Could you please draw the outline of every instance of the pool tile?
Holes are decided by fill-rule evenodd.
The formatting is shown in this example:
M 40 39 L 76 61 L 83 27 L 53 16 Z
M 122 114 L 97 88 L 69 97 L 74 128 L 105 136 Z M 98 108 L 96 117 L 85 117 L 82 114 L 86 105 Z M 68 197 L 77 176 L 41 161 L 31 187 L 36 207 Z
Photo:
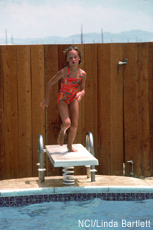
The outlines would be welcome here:
M 54 201 L 55 202 L 64 201 L 62 202 L 75 201 L 85 201 L 90 200 L 95 198 L 99 198 L 103 200 L 112 201 L 141 201 L 147 199 L 153 199 L 153 193 L 69 193 L 65 194 L 61 193 L 62 194 L 47 194 L 41 195 L 43 194 L 24 196 L 14 196 L 4 197 L 0 197 L 0 207 L 15 207 L 24 206 L 32 204 L 36 204 L 38 203 Z

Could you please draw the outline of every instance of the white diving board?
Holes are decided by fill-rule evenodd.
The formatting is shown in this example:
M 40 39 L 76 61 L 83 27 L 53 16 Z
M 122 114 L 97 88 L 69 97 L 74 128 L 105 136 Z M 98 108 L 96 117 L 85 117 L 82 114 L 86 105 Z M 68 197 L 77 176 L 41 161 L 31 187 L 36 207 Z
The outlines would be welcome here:
M 45 146 L 47 154 L 54 167 L 67 167 L 78 166 L 95 165 L 99 165 L 98 161 L 83 145 L 79 144 L 73 144 L 74 149 L 76 149 L 79 151 L 75 152 L 68 152 L 67 149 L 67 145 L 60 146 L 58 145 L 47 145 Z
M 74 166 L 86 166 L 87 168 L 87 177 L 88 179 L 91 175 L 91 181 L 95 181 L 95 172 L 97 171 L 94 166 L 99 165 L 99 164 L 98 160 L 94 157 L 94 150 L 93 137 L 91 132 L 87 132 L 86 137 L 86 144 L 87 148 L 80 144 L 74 144 L 73 147 L 79 151 L 75 152 L 68 152 L 66 144 L 62 146 L 56 145 L 46 145 L 44 150 L 43 145 L 43 136 L 40 134 L 38 137 L 38 150 L 39 154 L 38 158 L 39 162 L 37 163 L 39 175 L 39 179 L 40 183 L 44 182 L 44 173 L 46 170 L 44 167 L 44 151 L 48 156 L 50 160 L 54 167 L 63 167 L 63 184 L 69 185 L 74 183 L 73 175 L 69 175 L 74 173 L 75 172 L 70 170 L 73 170 Z

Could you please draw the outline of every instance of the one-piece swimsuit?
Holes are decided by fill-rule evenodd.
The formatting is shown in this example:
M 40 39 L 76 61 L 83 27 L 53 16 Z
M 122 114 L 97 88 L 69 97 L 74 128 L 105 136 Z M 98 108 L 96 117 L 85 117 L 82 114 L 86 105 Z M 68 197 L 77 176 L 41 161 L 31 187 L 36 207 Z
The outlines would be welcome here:
M 61 86 L 58 96 L 57 101 L 57 105 L 60 102 L 64 102 L 68 104 L 72 103 L 73 101 L 78 99 L 76 95 L 77 94 L 80 83 L 82 81 L 82 77 L 80 72 L 80 68 L 79 71 L 79 76 L 80 77 L 76 78 L 71 77 L 69 68 L 67 66 L 67 74 L 66 78 L 62 79 L 61 82 Z

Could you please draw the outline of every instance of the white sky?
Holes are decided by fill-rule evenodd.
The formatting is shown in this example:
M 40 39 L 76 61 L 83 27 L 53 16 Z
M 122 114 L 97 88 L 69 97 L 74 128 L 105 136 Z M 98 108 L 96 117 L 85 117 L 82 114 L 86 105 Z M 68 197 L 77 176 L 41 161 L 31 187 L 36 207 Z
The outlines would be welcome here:
M 70 0 L 0 0 L 0 37 L 5 36 L 5 31 L 7 28 L 7 33 L 11 35 L 15 38 L 28 38 L 54 36 L 59 36 L 66 37 L 75 34 L 79 34 L 81 31 L 81 25 L 83 25 L 83 32 L 88 33 L 95 32 L 100 33 L 102 28 L 104 32 L 111 32 L 115 33 L 124 31 L 135 30 L 143 30 L 153 32 L 153 0 L 74 0 L 76 1 Z

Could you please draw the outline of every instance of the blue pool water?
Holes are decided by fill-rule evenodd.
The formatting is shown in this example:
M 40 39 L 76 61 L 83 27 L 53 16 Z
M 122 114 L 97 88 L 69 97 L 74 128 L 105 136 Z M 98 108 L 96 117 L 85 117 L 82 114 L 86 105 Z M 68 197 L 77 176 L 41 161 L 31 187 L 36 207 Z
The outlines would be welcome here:
M 96 198 L 91 200 L 85 201 L 51 202 L 46 202 L 39 204 L 34 204 L 26 206 L 20 207 L 0 207 L 0 230 L 30 230 L 34 229 L 39 230 L 57 230 L 69 230 L 88 229 L 92 230 L 97 229 L 128 229 L 132 230 L 147 229 L 153 229 L 153 199 L 146 200 L 134 201 L 107 201 Z

